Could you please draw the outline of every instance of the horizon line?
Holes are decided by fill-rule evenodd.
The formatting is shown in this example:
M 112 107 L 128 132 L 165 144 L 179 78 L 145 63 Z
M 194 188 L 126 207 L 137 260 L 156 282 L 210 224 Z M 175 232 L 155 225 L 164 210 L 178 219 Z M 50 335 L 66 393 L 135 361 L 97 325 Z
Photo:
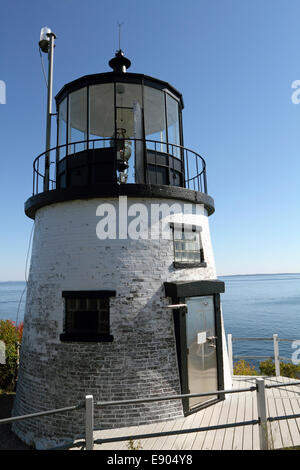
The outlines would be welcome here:
M 284 275 L 296 274 L 300 274 L 300 272 L 274 272 L 272 273 L 248 273 L 228 274 L 221 274 L 217 277 L 225 277 L 244 276 L 253 276 L 264 275 L 262 276 L 269 275 L 279 275 L 286 274 Z M 26 283 L 26 280 L 13 280 L 1 281 L 0 279 L 0 283 L 6 283 L 21 282 Z
M 300 272 L 273 272 L 271 273 L 248 273 L 230 274 L 220 274 L 219 277 L 224 277 L 243 276 L 256 276 L 260 275 L 264 276 L 269 275 L 287 275 L 296 274 L 300 274 Z

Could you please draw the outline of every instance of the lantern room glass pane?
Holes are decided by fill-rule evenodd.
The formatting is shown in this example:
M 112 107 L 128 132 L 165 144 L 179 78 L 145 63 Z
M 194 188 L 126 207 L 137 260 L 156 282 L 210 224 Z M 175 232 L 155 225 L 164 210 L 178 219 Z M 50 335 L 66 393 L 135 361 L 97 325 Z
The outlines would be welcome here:
M 111 138 L 114 137 L 115 128 L 114 122 L 115 118 L 114 111 L 114 83 L 105 83 L 107 84 L 102 84 L 90 86 L 89 91 L 89 119 L 90 131 L 89 138 L 90 140 L 97 139 L 105 139 L 107 140 L 96 141 L 89 144 L 89 148 L 99 148 L 111 146 Z
M 67 135 L 67 98 L 65 98 L 60 104 L 58 110 L 58 146 L 67 144 L 66 143 Z M 59 149 L 59 154 L 60 158 L 63 158 L 66 154 L 66 147 L 63 147 Z
M 180 159 L 180 149 L 174 145 L 180 145 L 180 134 L 179 119 L 179 115 L 178 102 L 167 93 L 166 92 L 167 112 L 168 138 L 168 143 L 173 145 L 169 145 L 169 153 L 170 153 Z
M 141 130 L 142 129 L 141 116 L 140 110 L 142 109 L 142 89 L 141 85 L 120 83 L 116 83 L 116 105 L 117 117 L 116 115 L 117 123 L 117 137 L 125 137 L 129 138 L 142 139 L 143 137 Z
M 116 83 L 116 137 L 123 140 L 118 143 L 118 148 L 123 146 L 123 153 L 129 168 L 123 172 L 121 176 L 121 181 L 129 183 L 140 182 L 144 172 L 143 165 L 144 155 L 142 138 L 143 140 L 142 106 L 142 86 L 139 84 Z
M 135 104 L 138 103 L 142 108 L 142 86 L 139 84 L 120 83 L 116 83 L 116 107 L 134 108 Z
M 166 141 L 166 127 L 165 104 L 165 99 L 164 92 L 160 90 L 151 87 L 145 86 L 144 89 L 144 100 L 145 138 L 152 140 L 160 142 L 155 144 L 156 143 L 147 142 L 147 148 L 154 150 L 158 152 L 166 152 L 166 145 L 162 144 Z
M 68 143 L 74 143 L 80 141 L 87 141 L 87 88 L 83 88 L 74 92 L 69 95 L 69 122 Z M 87 147 L 85 143 L 80 144 L 72 145 L 69 146 L 69 153 L 75 153 L 80 151 Z

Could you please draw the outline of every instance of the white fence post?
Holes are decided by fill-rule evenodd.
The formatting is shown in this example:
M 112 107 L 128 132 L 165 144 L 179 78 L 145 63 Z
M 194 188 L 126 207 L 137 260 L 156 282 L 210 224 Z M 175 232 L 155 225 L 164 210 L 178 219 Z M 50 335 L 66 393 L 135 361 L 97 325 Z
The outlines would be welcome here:
M 274 348 L 274 354 L 275 370 L 275 374 L 276 376 L 280 376 L 280 369 L 279 350 L 279 345 L 278 334 L 273 334 Z
M 85 398 L 85 409 L 86 413 L 85 420 L 85 434 L 86 446 L 86 450 L 93 450 L 94 444 L 93 434 L 94 428 L 94 404 L 93 395 L 87 395 Z
M 268 434 L 266 404 L 265 385 L 265 381 L 261 378 L 257 378 L 256 380 L 257 392 L 256 390 L 257 402 L 257 407 L 259 423 L 259 430 L 260 450 L 268 450 Z
M 227 337 L 228 354 L 229 362 L 231 377 L 233 376 L 233 357 L 232 340 L 232 334 L 228 334 Z

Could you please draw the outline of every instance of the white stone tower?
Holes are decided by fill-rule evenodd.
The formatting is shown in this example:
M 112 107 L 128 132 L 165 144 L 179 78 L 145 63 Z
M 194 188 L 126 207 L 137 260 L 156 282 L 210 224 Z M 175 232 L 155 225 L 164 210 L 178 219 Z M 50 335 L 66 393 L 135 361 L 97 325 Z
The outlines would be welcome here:
M 89 394 L 102 401 L 137 398 L 166 394 L 193 393 L 219 390 L 231 386 L 220 303 L 220 293 L 224 292 L 224 283 L 217 279 L 209 229 L 208 217 L 214 212 L 214 201 L 207 193 L 205 161 L 201 156 L 183 146 L 182 114 L 183 102 L 181 94 L 168 83 L 145 75 L 127 72 L 131 62 L 119 50 L 110 62 L 113 72 L 84 76 L 64 86 L 56 97 L 58 125 L 57 147 L 38 156 L 34 161 L 33 195 L 25 203 L 25 214 L 36 221 L 28 286 L 19 376 L 14 413 L 19 415 L 76 404 Z M 146 423 L 177 418 L 223 398 L 217 394 L 204 399 L 189 399 L 135 406 L 95 409 L 95 428 L 108 428 Z M 42 448 L 83 434 L 84 412 L 80 411 L 15 423 L 14 430 L 23 440 Z M 51 164 L 48 172 L 47 157 Z

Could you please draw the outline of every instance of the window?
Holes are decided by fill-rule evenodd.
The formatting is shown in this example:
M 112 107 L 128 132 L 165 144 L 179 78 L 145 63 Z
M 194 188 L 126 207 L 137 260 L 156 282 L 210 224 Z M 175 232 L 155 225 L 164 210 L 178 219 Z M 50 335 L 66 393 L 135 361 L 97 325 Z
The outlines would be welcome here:
M 87 88 L 83 88 L 73 92 L 69 96 L 69 108 L 68 131 L 68 143 L 73 143 L 87 140 Z M 78 152 L 83 150 L 87 147 L 85 143 L 78 144 L 69 146 L 69 154 Z
M 206 267 L 204 256 L 204 252 L 201 239 L 200 228 L 196 229 L 195 227 L 184 227 L 180 226 L 172 225 L 173 231 L 174 253 L 174 267 L 195 267 L 199 266 Z
M 58 146 L 62 146 L 66 144 L 67 134 L 67 98 L 65 98 L 60 104 L 58 110 Z M 66 149 L 67 148 L 63 147 L 59 149 L 59 157 L 62 158 L 66 155 Z
M 178 102 L 174 99 L 166 92 L 167 114 L 168 138 L 168 143 L 171 144 L 180 145 L 179 117 Z M 180 148 L 169 144 L 169 153 L 180 159 Z
M 65 301 L 64 333 L 60 337 L 61 341 L 89 341 L 93 342 L 106 341 L 111 341 L 114 339 L 110 334 L 110 297 L 115 296 L 115 291 L 64 291 L 62 294 Z
M 147 142 L 147 148 L 154 150 L 157 152 L 166 152 L 167 150 L 166 145 L 162 144 L 167 141 L 166 129 L 165 100 L 164 93 L 160 90 L 151 87 L 145 86 L 144 89 L 144 101 L 145 137 L 148 141 Z M 152 142 L 150 142 L 151 140 L 161 142 L 160 144 Z
M 115 120 L 113 108 L 114 106 L 114 87 L 113 83 L 108 83 L 106 84 L 102 84 L 90 86 L 89 91 L 89 120 L 90 130 L 89 139 L 94 141 L 90 143 L 90 148 L 109 147 L 111 146 L 111 139 L 114 135 L 115 130 Z M 96 141 L 93 139 L 106 139 L 104 140 Z

